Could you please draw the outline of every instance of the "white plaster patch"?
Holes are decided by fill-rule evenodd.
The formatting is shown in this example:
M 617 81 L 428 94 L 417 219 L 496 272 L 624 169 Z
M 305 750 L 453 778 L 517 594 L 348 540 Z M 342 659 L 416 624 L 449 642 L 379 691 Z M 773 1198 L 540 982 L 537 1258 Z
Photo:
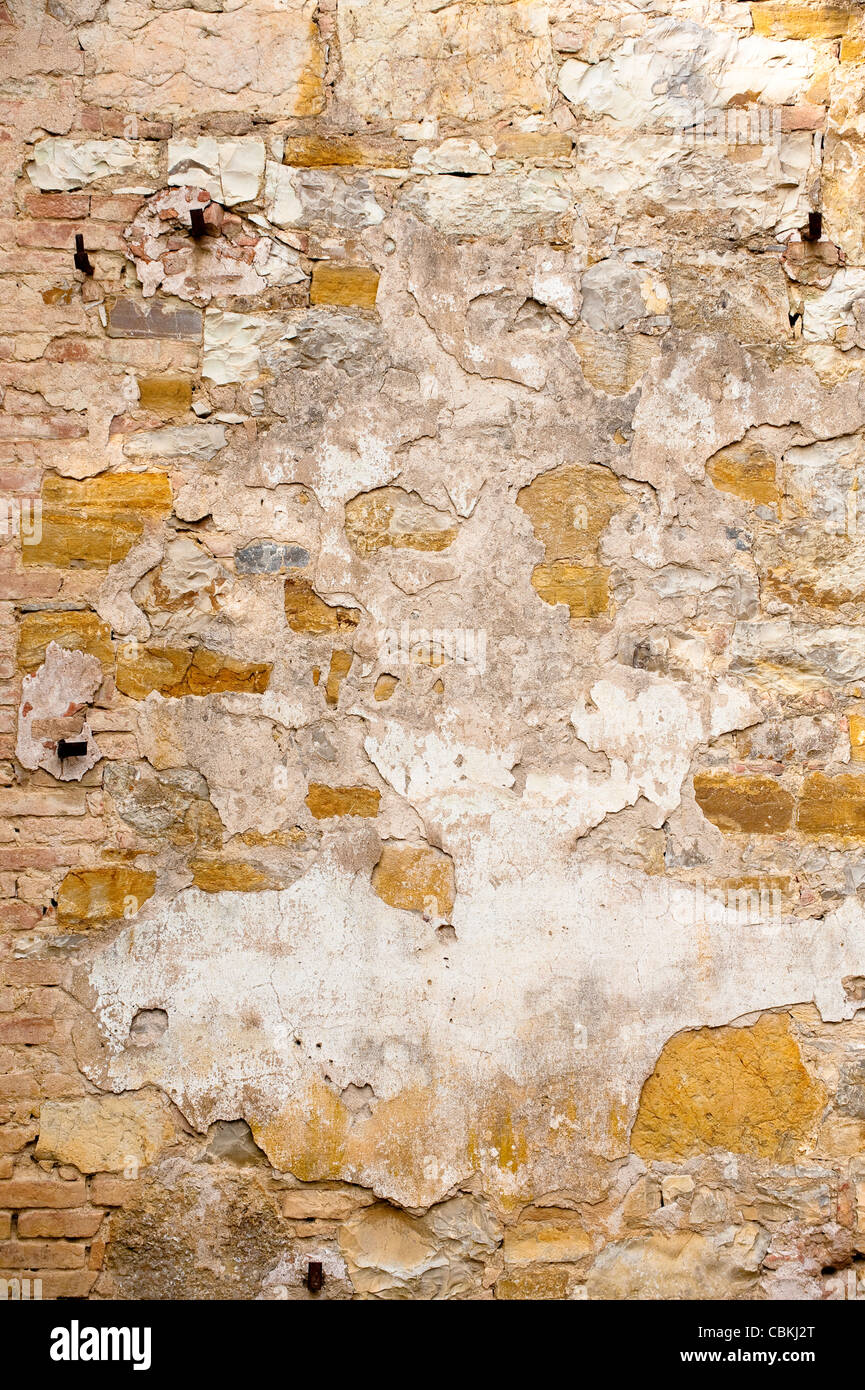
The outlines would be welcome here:
M 118 174 L 140 177 L 156 177 L 158 149 L 145 143 L 135 143 L 121 139 L 83 141 L 70 138 L 50 137 L 40 141 L 34 146 L 33 159 L 25 168 L 32 185 L 43 191 L 67 191 L 83 187 L 98 180 Z
M 16 756 L 23 767 L 30 769 L 42 768 L 61 781 L 78 780 L 102 758 L 86 716 L 86 710 L 102 680 L 102 667 L 98 658 L 75 650 L 70 651 L 52 641 L 48 644 L 43 664 L 35 674 L 24 676 L 19 708 Z M 61 759 L 57 750 L 60 739 L 87 742 L 85 755 Z
M 865 269 L 850 267 L 836 271 L 827 290 L 806 300 L 802 325 L 803 338 L 810 342 L 836 342 L 843 350 L 856 346 L 857 329 L 861 331 L 865 312 Z M 855 314 L 858 305 L 861 314 Z
M 337 1092 L 350 1084 L 370 1086 L 380 1103 L 360 1128 L 357 1151 L 347 1148 L 343 1176 L 409 1205 L 429 1204 L 470 1174 L 464 1144 L 505 1083 L 537 1096 L 565 1081 L 578 1106 L 574 1123 L 552 1125 L 543 1105 L 527 1112 L 527 1156 L 518 1175 L 501 1169 L 495 1144 L 476 1160 L 492 1190 L 540 1193 L 554 1186 L 580 1190 L 593 1157 L 622 1152 L 609 1137 L 609 1106 L 621 1102 L 632 1120 L 643 1083 L 665 1041 L 681 1029 L 719 1024 L 778 1004 L 814 1000 L 826 1019 L 849 1018 L 857 1005 L 846 1000 L 840 978 L 865 973 L 865 912 L 852 900 L 820 921 L 774 920 L 737 927 L 691 919 L 687 889 L 628 870 L 560 863 L 537 866 L 504 884 L 487 881 L 466 894 L 459 885 L 445 969 L 433 928 L 415 915 L 387 907 L 370 889 L 368 871 L 346 872 L 325 855 L 294 887 L 281 893 L 209 894 L 187 889 L 168 907 L 145 912 L 94 963 L 88 975 L 108 1053 L 105 1063 L 88 1065 L 88 1074 L 116 1091 L 152 1082 L 163 1087 L 197 1127 L 246 1114 L 262 1126 L 277 1121 L 285 1106 L 327 1075 Z M 406 1171 L 391 1158 L 385 1133 L 376 1158 L 372 1141 L 382 1104 L 418 1087 L 425 1093 L 429 1162 Z M 124 1048 L 132 1016 L 142 1007 L 166 1009 L 170 1026 L 147 1050 Z
M 756 35 L 739 36 L 732 32 L 718 33 L 688 20 L 681 23 L 672 18 L 659 20 L 638 38 L 627 38 L 609 57 L 592 64 L 569 58 L 559 71 L 558 86 L 569 101 L 594 115 L 607 115 L 630 127 L 656 122 L 668 127 L 693 123 L 696 113 L 723 109 L 735 98 L 747 93 L 769 105 L 793 102 L 804 90 L 813 75 L 815 57 L 811 46 L 803 42 L 778 42 Z
M 204 188 L 214 200 L 227 206 L 253 201 L 257 196 L 265 170 L 265 147 L 262 139 L 251 137 L 234 140 L 206 137 L 194 141 L 172 140 L 168 142 L 168 185 Z

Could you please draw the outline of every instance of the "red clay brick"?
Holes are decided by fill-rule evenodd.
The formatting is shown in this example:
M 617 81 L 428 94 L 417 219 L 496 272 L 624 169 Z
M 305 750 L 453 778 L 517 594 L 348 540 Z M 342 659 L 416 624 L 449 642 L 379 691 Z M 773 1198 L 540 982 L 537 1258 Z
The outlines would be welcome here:
M 44 869 L 52 868 L 68 861 L 49 849 L 30 849 L 20 846 L 8 848 L 0 848 L 0 870 L 7 869 L 13 870 Z M 0 586 L 0 597 L 2 597 L 2 586 Z
M 0 1279 L 29 1278 L 31 1282 L 35 1279 L 42 1279 L 42 1299 L 67 1298 L 84 1298 L 89 1293 L 97 1277 L 96 1273 L 82 1269 L 62 1271 L 52 1269 L 28 1271 L 17 1269 L 0 1269 Z
M 85 1181 L 57 1181 L 50 1178 L 12 1178 L 0 1182 L 0 1208 L 40 1208 L 63 1209 L 79 1207 L 87 1201 Z
M 144 197 L 132 194 L 119 194 L 109 195 L 93 194 L 91 198 L 90 216 L 98 220 L 130 222 L 146 201 Z
M 0 983 L 11 985 L 57 986 L 63 983 L 66 972 L 63 966 L 55 962 L 36 960 L 5 960 L 0 963 Z
M 55 1028 L 54 1022 L 50 1019 L 30 1018 L 13 1018 L 0 1020 L 0 1044 L 40 1044 L 48 1042 L 54 1034 Z
M 21 1152 L 28 1144 L 33 1142 L 38 1136 L 38 1125 L 33 1124 L 19 1125 L 7 1123 L 0 1126 L 0 1151 L 4 1154 L 15 1154 Z
M 75 246 L 75 234 L 83 234 L 87 251 L 123 250 L 122 233 L 113 226 L 103 222 L 96 225 L 71 222 L 51 221 L 19 221 L 14 225 L 17 244 L 22 247 L 67 250 L 73 251 Z
M 11 440 L 60 440 L 84 437 L 88 432 L 86 424 L 77 414 L 51 415 L 40 414 L 29 416 L 0 415 L 0 438 Z
M 15 494 L 19 493 L 28 494 L 39 492 L 41 479 L 41 469 L 8 466 L 0 468 L 0 490 L 5 493 Z M 15 369 L 5 369 L 4 376 L 9 372 Z M 14 364 L 18 367 L 24 364 Z
M 57 1241 L 50 1242 L 40 1241 L 35 1242 L 10 1240 L 0 1243 L 0 1265 L 10 1268 L 27 1269 L 45 1268 L 56 1269 L 76 1269 L 84 1266 L 86 1254 L 86 1247 L 80 1244 Z
M 4 1099 L 28 1099 L 38 1096 L 39 1088 L 35 1079 L 29 1072 L 0 1074 L 0 1096 Z
M 74 1239 L 87 1239 L 94 1236 L 98 1230 L 103 1218 L 103 1212 L 87 1208 L 80 1208 L 56 1211 L 46 1210 L 21 1211 L 18 1218 L 18 1236 L 23 1237 L 64 1237 Z
M 129 118 L 121 112 L 93 106 L 83 107 L 79 120 L 81 130 L 97 131 L 107 136 L 120 137 L 135 140 L 152 139 L 161 140 L 170 138 L 173 129 L 172 122 L 133 118 L 136 124 L 132 125 Z
M 4 574 L 0 586 L 0 601 L 14 602 L 55 597 L 62 584 L 62 577 L 46 571 L 41 573 L 37 572 Z M 28 861 L 26 850 L 9 851 L 10 859 L 8 866 L 20 869 L 43 866 Z
M 107 1175 L 97 1175 L 92 1178 L 90 1189 L 90 1199 L 95 1205 L 111 1207 L 120 1207 L 130 1205 L 138 1193 L 138 1184 L 134 1181 L 117 1178 Z
M 87 1268 L 94 1270 L 100 1270 L 103 1266 L 105 1255 L 107 1248 L 107 1242 L 101 1238 L 94 1241 L 91 1246 L 87 1258 Z
M 25 200 L 25 206 L 29 214 L 34 217 L 75 219 L 87 217 L 90 207 L 90 196 L 85 194 L 53 193 L 46 194 L 30 193 Z

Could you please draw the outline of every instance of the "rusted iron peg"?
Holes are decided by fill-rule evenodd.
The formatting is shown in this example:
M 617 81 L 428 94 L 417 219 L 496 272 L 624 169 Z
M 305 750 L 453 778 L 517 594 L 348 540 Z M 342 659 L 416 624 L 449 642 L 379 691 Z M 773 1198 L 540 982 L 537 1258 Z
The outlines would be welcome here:
M 194 239 L 198 239 L 204 236 L 207 231 L 205 221 L 203 208 L 199 207 L 190 207 L 191 233 Z
M 84 239 L 81 233 L 75 235 L 75 241 L 74 264 L 76 269 L 89 276 L 93 276 L 94 268 L 84 247 Z
M 803 239 L 809 241 L 819 241 L 822 236 L 822 214 L 818 211 L 810 211 L 808 217 L 808 226 L 807 230 L 803 229 L 802 234 Z
M 57 746 L 57 751 L 58 757 L 62 760 L 72 757 L 86 756 L 88 744 L 86 740 L 73 739 L 59 739 Z

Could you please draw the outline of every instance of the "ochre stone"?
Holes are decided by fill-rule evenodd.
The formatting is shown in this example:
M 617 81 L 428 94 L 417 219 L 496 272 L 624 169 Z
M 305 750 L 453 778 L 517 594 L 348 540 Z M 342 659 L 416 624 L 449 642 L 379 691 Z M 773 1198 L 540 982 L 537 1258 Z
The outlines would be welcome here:
M 848 723 L 851 761 L 860 762 L 865 762 L 865 715 L 851 714 L 848 718 Z
M 647 371 L 659 352 L 658 340 L 638 333 L 625 335 L 595 330 L 585 324 L 578 324 L 569 340 L 577 354 L 584 379 L 594 389 L 616 397 L 630 391 Z
M 172 492 L 168 477 L 165 473 L 148 472 L 144 473 L 106 473 L 83 481 L 73 480 L 50 474 L 44 480 L 42 492 L 42 537 L 37 543 L 23 547 L 24 564 L 105 569 L 121 560 L 140 537 L 146 524 L 158 521 L 170 514 L 172 507 Z
M 351 137 L 310 135 L 286 138 L 282 163 L 296 167 L 320 167 L 337 166 L 393 168 L 410 166 L 410 155 L 406 146 L 396 142 Z
M 286 580 L 284 598 L 286 618 L 291 631 L 313 635 L 320 635 L 352 629 L 357 626 L 361 615 L 360 610 L 337 605 L 331 606 L 316 593 L 310 581 L 295 577 Z
M 267 689 L 272 667 L 265 663 L 246 663 L 202 647 L 192 651 L 139 647 L 133 656 L 122 644 L 118 656 L 115 680 L 119 692 L 135 699 L 143 699 L 154 690 L 171 699 L 187 695 L 201 696 L 217 692 L 242 692 L 261 693 Z
M 455 878 L 453 861 L 450 856 L 428 845 L 417 846 L 393 842 L 385 845 L 380 859 L 373 870 L 372 879 L 373 889 L 382 900 L 394 907 L 421 912 L 428 917 L 433 916 L 432 907 L 439 918 L 449 920 L 452 914 L 455 900 Z
M 859 840 L 865 839 L 865 777 L 850 775 L 829 776 L 816 772 L 806 778 L 801 790 L 797 818 L 798 829 L 808 835 L 830 835 L 853 838 Z
M 222 846 L 225 835 L 225 829 L 217 810 L 210 801 L 195 800 L 190 806 L 181 825 L 173 828 L 169 832 L 169 841 L 178 848 L 187 849 L 193 847 L 197 849 L 217 849 Z
M 192 380 L 181 377 L 147 377 L 138 379 L 139 397 L 139 405 L 141 409 L 169 418 L 185 414 L 190 409 L 192 398 Z
M 549 1265 L 534 1269 L 521 1269 L 507 1272 L 498 1279 L 495 1285 L 495 1299 L 500 1300 L 543 1301 L 562 1300 L 567 1297 L 571 1274 L 565 1266 Z
M 250 863 L 240 861 L 196 859 L 191 861 L 189 866 L 193 874 L 193 886 L 210 893 L 230 891 L 249 892 L 276 889 L 282 886 L 280 881 Z
M 738 444 L 718 451 L 706 464 L 706 472 L 716 488 L 750 502 L 771 505 L 778 503 L 780 496 L 776 481 L 775 459 L 757 446 Z
M 609 609 L 609 570 L 598 563 L 599 539 L 615 510 L 628 500 L 614 474 L 601 466 L 569 465 L 540 475 L 518 492 L 517 503 L 529 516 L 536 536 L 544 544 L 545 560 L 533 570 L 532 583 L 542 600 L 552 605 L 565 603 L 573 621 L 595 616 Z
M 326 262 L 317 262 L 313 269 L 310 292 L 310 303 L 316 304 L 374 309 L 379 279 L 378 272 L 371 268 L 362 266 L 349 266 Z
M 86 1096 L 79 1099 L 42 1102 L 40 1116 L 40 1130 L 35 1151 L 38 1159 L 73 1165 L 83 1173 L 118 1172 L 150 1163 L 178 1137 L 168 1100 L 162 1095 L 149 1091 L 119 1095 Z
M 558 131 L 539 132 L 507 130 L 495 136 L 497 158 L 528 159 L 557 159 L 570 157 L 573 145 L 572 138 L 566 133 Z
M 245 831 L 239 837 L 242 842 L 251 847 L 276 846 L 289 846 L 301 844 L 307 839 L 307 832 L 298 826 L 294 826 L 288 830 L 277 830 L 265 833 L 255 830 Z
M 505 1232 L 503 1249 L 507 1265 L 555 1264 L 584 1261 L 594 1254 L 594 1243 L 575 1212 L 551 1208 L 538 1208 L 523 1214 L 517 1224 Z
M 433 551 L 445 550 L 456 538 L 459 530 L 449 515 L 428 505 L 415 495 L 396 487 L 386 487 L 355 497 L 345 505 L 346 533 L 353 547 L 363 556 L 388 547 Z
M 532 573 L 531 580 L 533 586 L 541 598 L 550 605 L 564 604 L 568 607 L 572 621 L 599 616 L 609 609 L 609 570 L 601 566 L 590 568 L 567 561 L 558 561 L 536 566 Z
M 628 500 L 617 479 L 610 470 L 600 466 L 569 465 L 539 475 L 517 494 L 517 503 L 529 516 L 536 535 L 545 547 L 547 561 L 571 559 L 589 562 L 595 560 L 598 541 L 615 510 Z
M 816 4 L 808 6 L 789 3 L 784 0 L 762 0 L 750 6 L 755 34 L 774 38 L 804 40 L 811 39 L 836 39 L 844 36 L 850 26 L 857 19 L 857 11 L 849 6 L 826 4 Z
M 360 786 L 332 787 L 316 783 L 310 783 L 305 803 L 316 820 L 344 816 L 375 817 L 379 814 L 380 792 L 376 789 Z
M 98 868 L 70 870 L 63 880 L 58 893 L 57 920 L 59 925 L 81 929 L 100 922 L 111 921 L 134 916 L 155 890 L 156 872 L 148 870 L 143 871 L 120 865 L 105 865 Z
M 337 649 L 332 652 L 329 672 L 325 687 L 326 702 L 328 706 L 336 707 L 338 703 L 340 686 L 351 667 L 353 658 L 351 652 Z
M 374 697 L 377 702 L 381 702 L 390 699 L 399 682 L 399 678 L 389 674 L 383 673 L 377 678 L 373 692 Z
M 789 1163 L 805 1149 L 827 1101 L 826 1089 L 807 1072 L 786 1015 L 765 1014 L 749 1027 L 703 1028 L 678 1034 L 664 1046 L 653 1073 L 643 1087 L 639 1110 L 631 1135 L 631 1147 L 642 1159 L 673 1162 L 716 1149 Z
M 80 651 L 98 658 L 106 671 L 114 666 L 114 654 L 110 628 L 92 611 L 82 609 L 65 611 L 36 611 L 22 614 L 18 630 L 17 664 L 22 671 L 32 673 L 43 663 L 47 646 L 52 641 L 67 649 Z
M 791 826 L 794 801 L 792 795 L 771 776 L 739 774 L 718 770 L 695 773 L 694 778 L 694 790 L 697 803 L 705 816 L 722 831 L 749 833 L 779 833 Z
M 311 1187 L 295 1189 L 284 1192 L 282 1199 L 282 1213 L 287 1220 L 340 1220 L 352 1215 L 356 1211 L 373 1203 L 376 1199 L 359 1187 L 332 1188 Z

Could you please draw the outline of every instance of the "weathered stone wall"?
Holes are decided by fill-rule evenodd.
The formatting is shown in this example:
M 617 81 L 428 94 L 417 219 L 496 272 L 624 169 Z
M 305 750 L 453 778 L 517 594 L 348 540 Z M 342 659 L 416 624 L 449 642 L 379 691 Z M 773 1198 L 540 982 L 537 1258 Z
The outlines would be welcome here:
M 768 1298 L 855 1297 L 865 1242 L 865 564 L 858 471 L 865 462 L 865 15 L 859 2 L 673 0 L 0 0 L 0 471 L 2 592 L 0 1278 L 42 1278 L 45 1297 Z M 307 1292 L 309 1262 L 323 1265 L 322 1292 Z

